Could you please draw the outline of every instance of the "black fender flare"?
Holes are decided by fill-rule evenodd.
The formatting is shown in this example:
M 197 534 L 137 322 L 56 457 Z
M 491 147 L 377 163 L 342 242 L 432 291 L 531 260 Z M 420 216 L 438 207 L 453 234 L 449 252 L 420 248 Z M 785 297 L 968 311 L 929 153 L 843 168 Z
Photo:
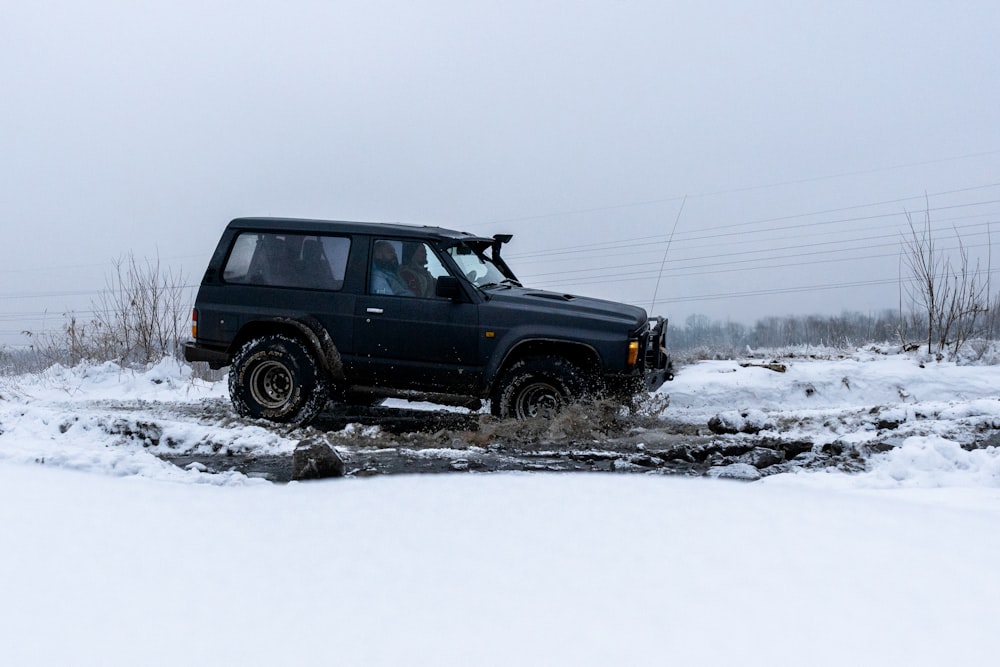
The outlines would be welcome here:
M 291 330 L 308 344 L 315 353 L 325 372 L 333 381 L 342 383 L 346 380 L 342 358 L 331 336 L 317 319 L 310 317 L 297 318 L 277 317 L 268 319 L 256 320 L 245 325 L 234 340 L 233 351 L 258 334 L 278 330 Z
M 501 354 L 496 354 L 487 365 L 483 377 L 483 395 L 490 395 L 503 373 L 517 360 L 526 356 L 537 354 L 549 354 L 558 355 L 570 361 L 578 362 L 582 358 L 588 362 L 584 365 L 592 368 L 598 373 L 602 363 L 601 357 L 596 348 L 586 343 L 578 341 L 547 337 L 521 339 L 515 342 Z M 572 354 L 565 354 L 568 350 Z

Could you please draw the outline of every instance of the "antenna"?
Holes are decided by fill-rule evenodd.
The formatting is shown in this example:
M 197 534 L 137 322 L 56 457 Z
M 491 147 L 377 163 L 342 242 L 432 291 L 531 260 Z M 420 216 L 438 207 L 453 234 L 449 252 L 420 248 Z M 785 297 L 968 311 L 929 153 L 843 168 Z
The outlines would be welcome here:
M 686 193 L 683 198 L 674 223 L 673 227 L 669 236 L 662 260 L 654 291 L 653 297 L 649 313 L 653 313 L 655 310 L 658 291 L 670 246 L 684 207 L 688 195 Z

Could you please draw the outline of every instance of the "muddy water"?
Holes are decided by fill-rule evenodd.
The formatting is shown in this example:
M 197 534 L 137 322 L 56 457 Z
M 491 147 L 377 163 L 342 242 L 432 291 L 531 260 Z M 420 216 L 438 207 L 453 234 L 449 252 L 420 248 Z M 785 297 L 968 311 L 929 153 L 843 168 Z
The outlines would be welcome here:
M 338 407 L 323 414 L 308 428 L 300 429 L 302 439 L 328 442 L 344 460 L 346 476 L 456 472 L 479 473 L 506 471 L 595 472 L 701 475 L 713 468 L 748 458 L 755 445 L 728 443 L 689 425 L 672 423 L 656 418 L 621 415 L 618 411 L 595 405 L 571 409 L 549 420 L 499 421 L 478 413 L 434 412 L 391 407 L 357 408 Z M 162 457 L 181 467 L 192 465 L 212 473 L 232 470 L 278 482 L 292 479 L 291 456 L 240 454 L 175 454 Z M 772 455 L 755 459 L 770 466 L 786 461 L 786 453 L 766 448 Z

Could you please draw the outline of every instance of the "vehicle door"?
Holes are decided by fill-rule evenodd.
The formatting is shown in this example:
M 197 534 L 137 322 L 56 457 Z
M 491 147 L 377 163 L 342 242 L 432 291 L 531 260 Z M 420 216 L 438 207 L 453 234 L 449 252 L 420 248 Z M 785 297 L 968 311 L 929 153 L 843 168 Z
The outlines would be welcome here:
M 355 352 L 351 374 L 356 384 L 416 390 L 465 393 L 475 387 L 481 370 L 478 366 L 478 305 L 435 296 L 437 278 L 450 274 L 431 245 L 425 242 L 400 238 L 373 238 L 371 242 L 371 256 L 366 294 L 358 297 L 355 308 L 354 331 Z

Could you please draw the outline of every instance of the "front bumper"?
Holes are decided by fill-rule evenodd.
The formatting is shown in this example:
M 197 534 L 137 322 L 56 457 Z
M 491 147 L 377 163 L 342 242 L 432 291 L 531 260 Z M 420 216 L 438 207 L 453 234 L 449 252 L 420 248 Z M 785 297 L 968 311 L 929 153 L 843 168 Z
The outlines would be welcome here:
M 656 391 L 664 382 L 672 380 L 674 376 L 672 359 L 666 345 L 666 333 L 668 322 L 666 318 L 660 317 L 653 317 L 649 319 L 650 326 L 646 341 L 644 358 L 643 380 L 647 391 Z
M 641 352 L 638 361 L 627 374 L 608 374 L 604 379 L 606 388 L 612 395 L 630 396 L 643 391 L 652 392 L 674 378 L 673 364 L 665 343 L 667 319 L 659 317 L 649 318 L 649 326 L 638 336 Z

